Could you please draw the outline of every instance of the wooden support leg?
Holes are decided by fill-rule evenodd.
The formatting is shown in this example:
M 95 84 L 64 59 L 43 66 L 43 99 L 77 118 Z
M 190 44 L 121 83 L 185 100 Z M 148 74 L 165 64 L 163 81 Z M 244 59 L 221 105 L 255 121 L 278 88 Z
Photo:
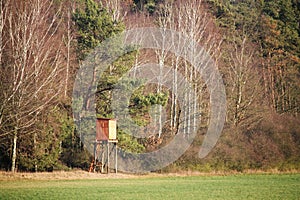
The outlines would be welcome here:
M 117 175 L 117 143 L 115 143 L 115 172 Z
M 104 171 L 104 156 L 105 152 L 104 145 L 102 142 L 101 144 L 102 149 L 101 147 L 102 151 L 103 150 L 101 158 L 101 164 L 102 162 L 101 167 L 101 173 L 105 172 Z
M 107 142 L 107 175 L 109 172 L 109 165 L 110 163 L 109 160 L 110 162 L 109 157 L 109 142 Z

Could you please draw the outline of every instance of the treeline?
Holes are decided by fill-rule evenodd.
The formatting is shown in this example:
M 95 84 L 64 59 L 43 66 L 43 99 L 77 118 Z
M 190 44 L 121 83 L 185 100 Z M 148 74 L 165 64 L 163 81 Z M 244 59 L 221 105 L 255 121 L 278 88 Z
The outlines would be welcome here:
M 299 169 L 299 92 L 300 52 L 299 1 L 290 0 L 282 1 L 265 0 L 261 1 L 246 1 L 207 0 L 206 7 L 213 16 L 219 32 L 224 39 L 221 48 L 222 54 L 219 60 L 219 68 L 222 72 L 227 91 L 227 101 L 228 105 L 227 122 L 222 136 L 213 152 L 206 159 L 191 159 L 198 150 L 201 143 L 201 137 L 179 161 L 164 170 L 185 169 L 200 170 L 204 171 L 223 170 L 267 169 L 274 168 L 281 170 Z
M 152 151 L 169 143 L 182 126 L 186 136 L 193 131 L 197 132 L 198 136 L 188 151 L 175 163 L 163 170 L 191 169 L 196 170 L 234 170 L 270 168 L 288 169 L 300 167 L 300 118 L 300 26 L 299 22 L 300 2 L 296 0 L 232 1 L 227 0 L 187 1 L 147 0 L 137 1 L 105 0 L 101 1 L 87 0 L 31 0 L 27 1 L 7 0 L 1 2 L 0 36 L 0 168 L 13 171 L 51 171 L 56 169 L 87 168 L 91 160 L 91 156 L 80 140 L 80 134 L 73 123 L 72 102 L 72 91 L 76 73 L 86 56 L 104 40 L 127 29 L 134 27 L 152 26 L 175 30 L 185 35 L 205 48 L 214 59 L 223 77 L 227 98 L 227 108 L 225 128 L 216 147 L 206 159 L 198 159 L 197 155 L 208 126 L 210 111 L 209 92 L 200 75 L 186 62 L 179 56 L 160 50 L 154 51 L 144 50 L 137 47 L 114 62 L 99 80 L 96 95 L 96 111 L 98 117 L 114 117 L 112 109 L 112 91 L 120 78 L 134 66 L 140 66 L 150 61 L 160 63 L 159 67 L 168 66 L 184 75 L 192 83 L 193 89 L 185 93 L 184 99 L 191 106 L 183 113 L 176 92 L 178 85 L 176 81 L 172 83 L 174 93 L 161 86 L 151 85 L 139 87 L 130 98 L 129 112 L 135 122 L 142 127 L 149 126 L 152 117 L 154 124 L 145 138 L 134 138 L 124 130 L 118 129 L 119 145 L 128 152 L 145 152 Z M 124 87 L 133 88 L 138 83 L 130 79 Z M 175 73 L 171 75 L 176 80 L 179 75 Z M 166 116 L 162 115 L 162 110 L 166 110 Z

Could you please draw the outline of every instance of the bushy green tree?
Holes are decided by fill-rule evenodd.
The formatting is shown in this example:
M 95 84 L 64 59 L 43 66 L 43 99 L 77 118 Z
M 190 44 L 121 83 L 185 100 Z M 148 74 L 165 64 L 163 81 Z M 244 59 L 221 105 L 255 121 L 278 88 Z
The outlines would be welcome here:
M 87 55 L 90 52 L 99 45 L 106 39 L 124 30 L 124 26 L 122 22 L 113 21 L 109 13 L 102 7 L 101 3 L 97 3 L 92 0 L 82 0 L 82 7 L 78 8 L 74 14 L 73 19 L 75 23 L 77 32 L 77 51 L 79 60 L 83 60 Z M 112 92 L 114 89 L 129 90 L 133 89 L 138 82 L 134 79 L 130 78 L 120 84 L 119 80 L 124 75 L 134 66 L 135 57 L 138 52 L 134 47 L 124 47 L 131 49 L 131 51 L 120 49 L 117 47 L 112 47 L 107 51 L 120 51 L 126 52 L 112 63 L 102 74 L 97 83 L 96 100 L 96 111 L 97 117 L 112 118 L 114 117 L 111 106 L 112 102 Z M 167 100 L 167 95 L 160 93 L 152 93 L 147 95 L 143 94 L 143 89 L 134 91 L 130 104 L 130 113 L 137 124 L 142 125 L 146 125 L 149 120 L 146 116 L 149 111 L 150 106 L 156 104 L 165 105 Z M 127 149 L 129 151 L 139 152 L 143 150 L 143 146 L 138 141 L 123 130 L 119 130 L 119 137 L 118 137 L 120 145 Z M 149 5 L 153 2 L 148 1 L 145 5 Z
M 114 34 L 124 30 L 124 26 L 122 23 L 114 21 L 110 15 L 107 11 L 101 4 L 93 0 L 80 0 L 81 6 L 78 7 L 73 15 L 73 20 L 75 23 L 77 31 L 77 49 L 78 57 L 80 60 L 84 59 L 87 54 L 93 49 L 99 45 L 100 43 Z

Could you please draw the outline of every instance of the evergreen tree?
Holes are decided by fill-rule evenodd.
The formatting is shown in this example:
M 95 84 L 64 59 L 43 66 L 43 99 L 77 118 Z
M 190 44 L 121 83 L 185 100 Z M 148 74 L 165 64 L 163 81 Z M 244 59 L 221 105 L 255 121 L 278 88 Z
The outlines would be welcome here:
M 77 9 L 73 16 L 77 31 L 77 51 L 79 60 L 83 60 L 91 51 L 101 44 L 104 40 L 109 38 L 115 34 L 119 33 L 124 30 L 124 26 L 122 22 L 113 21 L 111 16 L 100 3 L 97 3 L 92 0 L 82 0 L 82 6 Z M 114 118 L 111 107 L 112 97 L 112 92 L 119 80 L 134 64 L 134 60 L 137 50 L 131 47 L 125 47 L 133 50 L 126 53 L 113 62 L 101 76 L 98 81 L 96 95 L 96 111 L 97 117 Z M 134 92 L 134 93 L 130 107 L 130 114 L 132 115 L 135 122 L 140 125 L 146 125 L 149 120 L 147 121 L 146 117 L 150 106 L 156 104 L 164 105 L 167 100 L 167 95 L 152 93 L 148 95 L 142 95 L 143 90 L 139 90 Z M 142 145 L 125 131 L 120 129 L 118 132 L 119 136 L 119 145 L 132 152 L 133 151 L 139 152 L 144 149 Z M 131 79 L 123 83 L 122 89 L 127 90 L 131 88 L 136 84 L 135 80 Z M 123 51 L 123 49 L 118 49 L 118 47 L 112 47 L 107 51 Z M 94 136 L 88 135 L 89 138 Z M 145 102 L 149 102 L 149 104 L 145 104 Z M 132 141 L 128 143 L 129 139 Z M 138 98 L 142 101 L 137 100 Z
M 124 29 L 124 25 L 122 23 L 114 21 L 104 7 L 102 7 L 101 3 L 98 3 L 93 0 L 80 0 L 83 5 L 76 9 L 76 11 L 73 16 L 73 19 L 76 25 L 77 31 L 77 47 L 78 59 L 83 60 L 88 53 L 93 49 L 99 45 L 102 41 L 116 33 L 118 33 Z

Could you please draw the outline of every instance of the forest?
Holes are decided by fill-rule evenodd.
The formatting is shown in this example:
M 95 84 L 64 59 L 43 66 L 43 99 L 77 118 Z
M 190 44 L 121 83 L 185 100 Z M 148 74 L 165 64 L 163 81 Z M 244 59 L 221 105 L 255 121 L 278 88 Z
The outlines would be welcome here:
M 74 100 L 74 85 L 79 69 L 92 52 L 106 40 L 127 30 L 146 27 L 153 27 L 163 30 L 172 30 L 185 36 L 196 44 L 192 44 L 190 49 L 199 44 L 213 60 L 222 78 L 226 94 L 226 106 L 225 121 L 222 133 L 214 148 L 203 158 L 199 158 L 198 154 L 209 127 L 211 114 L 210 87 L 200 74 L 181 56 L 163 49 L 157 50 L 141 49 L 138 45 L 129 47 L 129 51 L 111 63 L 108 69 L 104 70 L 97 84 L 95 95 L 95 110 L 97 117 L 115 118 L 113 107 L 119 107 L 122 116 L 123 106 L 113 102 L 114 87 L 127 72 L 139 73 L 130 69 L 145 65 L 149 62 L 158 63 L 158 71 L 162 71 L 160 67 L 167 66 L 172 73 L 172 92 L 162 85 L 148 84 L 144 85 L 135 79 L 124 80 L 119 86 L 125 91 L 137 88 L 131 95 L 126 109 L 134 123 L 141 127 L 149 127 L 144 138 L 138 138 L 128 133 L 126 125 L 118 127 L 119 147 L 127 152 L 138 153 L 152 152 L 169 144 L 183 126 L 183 133 L 187 138 L 192 132 L 196 133 L 195 139 L 185 153 L 173 163 L 159 170 L 159 172 L 196 171 L 207 172 L 218 171 L 271 170 L 287 171 L 300 169 L 300 8 L 300 0 L 74 0 L 0 0 L 0 170 L 16 172 L 35 172 L 78 169 L 87 170 L 93 157 L 81 139 L 81 134 L 74 122 L 74 105 L 81 103 Z M 183 75 L 192 87 L 182 93 L 182 99 L 190 106 L 179 105 L 180 99 L 179 95 L 180 85 L 175 81 L 180 78 L 179 73 Z M 115 52 L 120 49 L 109 49 Z M 83 105 L 90 104 L 88 100 Z

